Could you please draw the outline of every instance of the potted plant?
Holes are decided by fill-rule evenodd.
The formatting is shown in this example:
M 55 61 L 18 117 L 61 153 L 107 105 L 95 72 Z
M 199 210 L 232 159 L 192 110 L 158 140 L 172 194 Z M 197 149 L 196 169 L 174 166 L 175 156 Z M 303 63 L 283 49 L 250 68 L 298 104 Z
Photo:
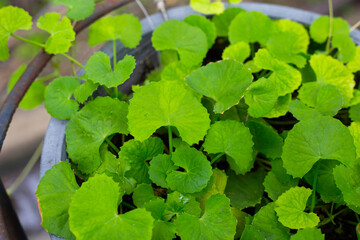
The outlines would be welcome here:
M 101 19 L 91 27 L 89 40 L 91 44 L 112 40 L 113 51 L 112 62 L 106 54 L 97 51 L 87 62 L 81 85 L 75 77 L 61 77 L 49 84 L 45 95 L 46 107 L 51 114 L 70 121 L 52 120 L 45 141 L 41 179 L 37 192 L 44 228 L 53 234 L 70 239 L 220 239 L 325 239 L 356 239 L 359 208 L 359 108 L 359 92 L 354 88 L 358 80 L 353 74 L 360 70 L 360 50 L 350 37 L 350 28 L 344 20 L 281 7 L 258 4 L 241 4 L 239 8 L 230 8 L 210 19 L 195 14 L 187 7 L 173 9 L 169 14 L 171 20 L 160 23 L 156 15 L 151 17 L 159 25 L 152 34 L 151 43 L 161 56 L 161 66 L 149 74 L 142 85 L 133 85 L 131 94 L 119 93 L 117 87 L 127 80 L 135 67 L 135 57 L 117 54 L 115 40 L 121 40 L 126 47 L 135 47 L 140 40 L 139 22 L 130 15 Z M 116 21 L 128 23 L 131 28 L 115 30 Z M 290 15 L 296 20 L 301 14 L 303 25 L 288 19 L 279 19 Z M 107 96 L 91 95 L 101 85 Z M 257 11 L 265 8 L 273 12 L 266 15 Z M 60 125 L 66 135 L 58 133 L 55 124 Z

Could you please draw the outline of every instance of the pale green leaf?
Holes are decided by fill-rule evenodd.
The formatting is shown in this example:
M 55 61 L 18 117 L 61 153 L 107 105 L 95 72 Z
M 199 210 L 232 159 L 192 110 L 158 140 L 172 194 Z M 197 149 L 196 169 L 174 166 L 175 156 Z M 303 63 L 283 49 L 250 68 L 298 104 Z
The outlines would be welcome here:
M 224 6 L 220 0 L 211 1 L 209 0 L 190 0 L 190 6 L 196 11 L 205 14 L 218 14 L 223 12 L 224 10 Z
M 207 38 L 208 45 L 208 49 L 210 49 L 214 43 L 216 38 L 216 29 L 214 24 L 209 20 L 205 17 L 200 15 L 191 15 L 187 17 L 183 20 L 188 24 L 191 25 L 191 26 L 200 28 L 205 34 Z
M 351 72 L 355 72 L 360 71 L 360 46 L 357 46 L 356 48 L 355 57 L 347 63 L 347 66 L 348 68 Z
M 296 99 L 297 100 L 292 100 L 290 104 L 289 109 L 292 114 L 295 118 L 299 120 L 312 119 L 323 115 L 320 113 L 315 109 L 311 108 L 307 106 L 302 102 Z
M 332 41 L 332 47 L 338 49 L 337 59 L 341 61 L 341 62 L 346 63 L 353 59 L 356 55 L 356 46 L 349 34 L 345 34 L 341 35 L 337 35 L 333 36 Z
M 292 236 L 291 235 L 291 240 L 305 240 L 303 239 L 310 240 L 325 240 L 325 235 L 321 233 L 321 230 L 316 228 L 304 228 L 306 229 L 302 229 L 298 231 L 297 232 L 297 233 Z
M 356 148 L 357 158 L 360 158 L 360 122 L 352 122 L 350 126 L 348 128 L 353 138 L 355 147 Z
M 60 4 L 64 5 L 68 7 L 68 9 L 66 13 L 69 18 L 76 21 L 82 20 L 88 17 L 93 13 L 95 6 L 95 0 L 53 0 L 54 5 L 55 4 Z
M 229 46 L 225 48 L 222 54 L 222 60 L 229 59 L 238 61 L 242 63 L 250 56 L 250 47 L 248 43 L 244 42 L 237 42 L 237 43 L 229 45 Z
M 185 65 L 179 61 L 176 61 L 165 66 L 161 73 L 161 80 L 168 81 L 177 81 L 183 84 L 185 84 L 185 79 L 192 71 L 196 69 L 196 67 L 192 66 L 190 67 Z
M 256 73 L 262 70 L 262 68 L 258 67 L 253 60 L 250 60 L 248 61 L 244 64 L 245 68 L 246 68 L 253 73 Z
M 280 96 L 275 103 L 275 105 L 270 112 L 265 115 L 264 117 L 269 118 L 275 118 L 286 115 L 289 110 L 290 105 L 291 101 L 291 94 L 289 93 L 284 96 Z
M 225 10 L 225 11 L 217 15 L 214 15 L 212 19 L 213 23 L 214 22 L 216 29 L 217 36 L 223 37 L 227 37 L 228 35 L 228 30 L 230 25 L 232 21 L 236 16 L 239 13 L 244 11 L 243 9 L 234 7 L 232 7 Z
M 98 88 L 99 84 L 95 83 L 90 80 L 88 80 L 82 84 L 75 89 L 74 94 L 74 98 L 80 103 L 85 103 L 86 100 L 91 96 L 92 96 L 93 92 Z
M 310 35 L 313 40 L 319 43 L 323 43 L 324 42 L 328 39 L 329 35 L 330 26 L 330 20 L 329 16 L 322 16 L 313 21 L 310 27 Z M 333 18 L 332 22 L 333 20 L 332 36 L 340 35 L 344 34 L 349 36 L 350 30 L 349 24 L 343 19 L 341 18 Z

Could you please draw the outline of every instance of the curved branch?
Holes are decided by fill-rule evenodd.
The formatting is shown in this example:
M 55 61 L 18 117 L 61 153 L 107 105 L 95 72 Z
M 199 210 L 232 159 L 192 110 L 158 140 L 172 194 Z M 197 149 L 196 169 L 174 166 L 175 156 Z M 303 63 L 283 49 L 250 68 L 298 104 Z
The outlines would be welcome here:
M 53 56 L 41 51 L 30 63 L 27 67 L 25 71 L 7 97 L 2 106 L 0 112 L 0 152 L 2 147 L 7 131 L 13 116 L 20 102 L 28 89 L 32 83 L 40 73 Z M 74 30 L 77 34 L 79 33 L 95 21 L 108 13 L 129 3 L 134 0 L 107 0 L 97 6 L 93 14 L 84 20 L 79 22 L 75 25 Z

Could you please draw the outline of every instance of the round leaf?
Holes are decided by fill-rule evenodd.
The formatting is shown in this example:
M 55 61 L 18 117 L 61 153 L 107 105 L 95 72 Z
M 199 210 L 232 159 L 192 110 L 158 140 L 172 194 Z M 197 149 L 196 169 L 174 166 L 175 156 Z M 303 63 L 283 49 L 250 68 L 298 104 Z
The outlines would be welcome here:
M 69 18 L 76 21 L 82 20 L 88 17 L 93 13 L 95 6 L 95 0 L 53 0 L 54 4 L 60 4 L 64 5 L 68 7 L 68 9 L 66 13 Z
M 184 213 L 198 217 L 200 216 L 201 210 L 199 202 L 196 201 L 194 197 L 188 195 L 184 195 L 178 192 L 173 192 L 167 195 L 165 214 L 164 212 L 164 219 L 167 221 L 171 220 L 174 216 L 178 216 Z
M 149 172 L 149 176 L 150 178 L 155 184 L 164 188 L 168 188 L 168 186 L 166 180 L 167 174 L 176 169 L 176 168 L 171 160 L 171 156 L 166 154 L 162 154 L 164 155 L 159 155 L 153 158 L 150 163 Z
M 322 16 L 313 21 L 310 27 L 310 35 L 312 39 L 318 43 L 322 43 L 326 41 L 328 39 L 329 35 L 329 28 L 330 20 L 329 16 Z M 340 35 L 344 34 L 349 36 L 350 30 L 349 24 L 343 19 L 339 18 L 333 18 L 333 25 L 332 36 Z
M 74 94 L 74 98 L 80 103 L 85 103 L 86 100 L 92 95 L 94 91 L 98 88 L 99 84 L 94 83 L 90 80 L 88 80 L 82 84 L 75 89 Z
M 243 9 L 239 8 L 232 7 L 227 9 L 223 12 L 217 15 L 214 15 L 212 19 L 212 20 L 214 23 L 216 28 L 216 32 L 218 36 L 223 37 L 227 37 L 228 35 L 228 31 L 230 24 L 237 14 L 244 11 Z
M 225 48 L 222 54 L 222 59 L 230 59 L 238 61 L 242 63 L 250 56 L 250 47 L 248 43 L 242 42 L 237 42 L 237 43 L 229 45 L 229 46 Z
M 298 230 L 296 234 L 294 234 L 291 238 L 291 240 L 301 240 L 305 239 L 310 240 L 325 240 L 325 238 L 324 234 L 322 234 L 320 229 L 314 228 L 307 228 L 305 229 Z
M 289 110 L 290 105 L 291 101 L 291 94 L 289 93 L 284 96 L 280 96 L 275 103 L 275 105 L 270 112 L 265 115 L 264 117 L 269 118 L 275 118 L 286 115 L 286 114 Z
M 205 17 L 200 15 L 191 15 L 187 17 L 184 20 L 186 23 L 192 26 L 200 28 L 205 34 L 207 38 L 208 45 L 208 49 L 210 49 L 214 43 L 216 38 L 216 29 L 214 24 L 209 20 Z
M 207 0 L 190 0 L 190 6 L 196 11 L 205 14 L 218 14 L 223 12 L 224 10 L 224 6 L 220 0 L 213 1 Z

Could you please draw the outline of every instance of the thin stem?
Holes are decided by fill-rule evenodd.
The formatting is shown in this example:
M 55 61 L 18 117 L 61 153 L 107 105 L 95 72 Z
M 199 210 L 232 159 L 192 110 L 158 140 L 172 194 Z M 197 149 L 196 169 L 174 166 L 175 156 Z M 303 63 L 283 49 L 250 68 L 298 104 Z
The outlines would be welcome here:
M 36 81 L 41 82 L 45 82 L 52 79 L 53 78 L 60 76 L 59 72 L 57 71 L 54 72 L 48 75 L 38 78 Z
M 357 23 L 350 28 L 350 32 L 351 32 L 358 28 L 359 26 L 360 28 L 360 21 L 357 22 Z
M 45 46 L 44 44 L 28 39 L 18 36 L 12 33 L 11 35 L 10 33 L 11 36 L 15 38 L 31 44 L 39 47 L 44 48 Z
M 327 224 L 327 223 L 331 222 L 331 219 L 329 218 L 327 218 L 325 219 L 318 224 L 317 227 L 320 227 Z M 348 210 L 348 208 L 345 208 L 341 210 L 332 216 L 332 220 L 333 219 L 344 212 Z
M 29 161 L 26 165 L 22 172 L 20 174 L 16 179 L 12 185 L 6 190 L 8 195 L 10 196 L 14 192 L 27 176 L 31 170 L 34 166 L 41 155 L 43 143 L 42 141 L 36 149 Z
M 65 54 L 59 54 L 67 58 L 74 63 L 80 67 L 84 69 L 85 69 L 85 66 L 83 65 L 75 59 L 69 55 L 64 53 Z
M 76 77 L 76 71 L 75 66 L 73 61 L 72 60 L 71 65 L 74 77 Z M 74 47 L 71 47 L 71 56 L 74 56 Z
M 116 44 L 116 40 L 113 40 L 113 68 L 114 70 L 117 63 L 117 53 Z M 114 87 L 113 90 L 115 97 L 118 98 L 118 88 L 116 87 Z
M 255 44 L 254 43 L 250 43 L 251 51 L 251 56 L 253 60 L 255 56 Z
M 138 5 L 145 16 L 152 30 L 156 29 L 155 28 L 155 27 L 146 9 L 143 4 L 142 4 L 140 0 L 135 0 L 137 4 Z
M 168 127 L 168 131 L 169 145 L 169 151 L 170 155 L 172 155 L 173 149 L 173 145 L 172 132 L 170 124 Z
M 336 225 L 333 219 L 333 217 L 331 213 L 330 214 L 326 208 L 324 208 L 324 210 L 333 224 L 334 225 Z
M 120 149 L 112 143 L 112 141 L 107 138 L 105 140 L 112 148 L 116 153 L 119 153 L 120 151 Z
M 270 165 L 271 167 L 271 162 L 267 160 L 260 158 L 257 157 L 256 160 L 263 163 L 267 165 Z
M 311 205 L 310 212 L 314 212 L 313 211 L 315 207 L 316 195 L 317 182 L 318 174 L 319 167 L 320 165 L 317 161 L 314 172 L 314 177 L 312 187 L 313 187 L 313 191 L 311 199 Z M 331 219 L 332 221 L 332 218 Z
M 136 207 L 124 201 L 120 203 L 122 204 L 121 205 L 128 208 L 132 210 L 132 209 L 136 209 Z
M 330 48 L 331 37 L 332 39 L 333 27 L 333 16 L 334 18 L 333 7 L 332 0 L 328 0 L 329 10 L 329 34 L 327 42 L 327 46 L 326 48 L 328 52 Z
M 212 165 L 214 163 L 226 153 L 221 153 L 219 154 L 214 158 L 212 160 L 210 164 Z

